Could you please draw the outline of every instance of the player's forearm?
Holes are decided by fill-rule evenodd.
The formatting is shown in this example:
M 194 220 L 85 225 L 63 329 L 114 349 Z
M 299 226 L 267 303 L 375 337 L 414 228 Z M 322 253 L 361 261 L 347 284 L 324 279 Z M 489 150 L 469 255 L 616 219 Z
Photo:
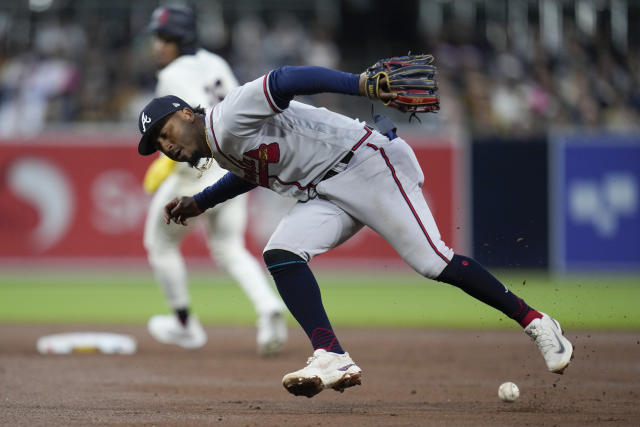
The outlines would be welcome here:
M 295 95 L 307 95 L 327 92 L 354 95 L 360 95 L 360 74 L 353 74 L 321 67 L 313 66 L 285 66 L 274 70 L 269 75 L 269 89 L 272 97 L 280 108 L 284 109 L 288 107 L 289 103 Z
M 228 171 L 220 180 L 196 194 L 193 197 L 199 209 L 203 211 L 225 201 L 247 192 L 256 187 L 256 185 L 248 182 Z

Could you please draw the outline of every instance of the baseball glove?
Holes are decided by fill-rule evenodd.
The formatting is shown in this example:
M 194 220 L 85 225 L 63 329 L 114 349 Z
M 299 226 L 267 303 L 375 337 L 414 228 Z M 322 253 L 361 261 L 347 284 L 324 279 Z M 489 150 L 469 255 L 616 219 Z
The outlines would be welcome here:
M 390 100 L 383 100 L 384 104 L 404 112 L 418 113 L 429 112 L 437 112 L 439 108 L 439 97 L 436 92 L 438 88 L 435 78 L 436 68 L 432 63 L 434 59 L 432 55 L 411 55 L 395 57 L 380 60 L 365 70 L 365 91 L 368 98 L 381 99 L 380 92 L 396 93 L 396 97 Z

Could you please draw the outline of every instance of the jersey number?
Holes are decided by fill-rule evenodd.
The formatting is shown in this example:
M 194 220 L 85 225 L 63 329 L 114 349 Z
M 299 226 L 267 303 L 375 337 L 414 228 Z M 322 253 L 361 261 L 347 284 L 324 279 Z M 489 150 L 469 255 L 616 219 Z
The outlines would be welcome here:
M 204 87 L 204 91 L 207 95 L 209 99 L 209 106 L 211 107 L 217 104 L 223 100 L 227 92 L 223 85 L 222 81 L 219 79 Z

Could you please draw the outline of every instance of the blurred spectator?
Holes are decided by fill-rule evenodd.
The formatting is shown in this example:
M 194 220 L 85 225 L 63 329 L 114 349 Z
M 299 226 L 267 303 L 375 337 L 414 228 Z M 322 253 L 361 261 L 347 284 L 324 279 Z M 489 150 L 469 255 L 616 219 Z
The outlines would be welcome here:
M 17 136 L 22 137 L 30 137 L 39 133 L 44 128 L 46 121 L 71 121 L 74 117 L 72 94 L 79 82 L 80 73 L 73 61 L 83 56 L 87 43 L 86 36 L 81 26 L 70 21 L 65 13 L 58 18 L 52 17 L 35 28 L 33 50 L 16 55 L 5 62 L 0 70 L 0 136 L 5 137 Z
M 48 115 L 55 121 L 66 121 L 71 119 L 71 107 L 66 96 L 70 95 L 77 82 L 78 76 L 76 68 L 69 62 L 61 58 L 45 58 L 32 54 L 26 54 L 13 58 L 6 63 L 0 71 L 0 83 L 2 87 L 2 99 L 0 105 L 0 136 L 5 137 L 17 136 L 22 137 L 30 137 L 39 133 L 44 127 Z M 60 96 L 58 109 L 54 111 L 49 111 L 51 102 Z
M 483 16 L 473 20 L 442 16 L 444 24 L 425 31 L 419 28 L 402 29 L 414 39 L 380 41 L 382 35 L 373 34 L 365 38 L 351 37 L 359 31 L 339 20 L 347 5 L 323 4 L 324 13 L 315 1 L 299 1 L 295 10 L 275 2 L 247 7 L 230 2 L 205 3 L 207 22 L 217 22 L 215 14 L 226 14 L 227 27 L 216 26 L 216 31 L 230 34 L 217 34 L 215 48 L 228 57 L 238 80 L 243 83 L 282 65 L 316 65 L 353 71 L 354 64 L 369 65 L 372 52 L 379 52 L 380 57 L 406 53 L 390 50 L 399 44 L 434 53 L 440 74 L 441 113 L 423 118 L 422 127 L 462 127 L 477 135 L 525 136 L 545 133 L 554 127 L 580 126 L 593 129 L 638 130 L 640 121 L 640 58 L 637 38 L 630 34 L 627 52 L 621 53 L 610 46 L 611 36 L 605 26 L 598 26 L 589 34 L 580 31 L 571 18 L 563 21 L 560 45 L 553 49 L 542 43 L 535 16 L 529 13 L 529 24 L 515 31 L 505 23 L 506 16 Z M 146 0 L 112 7 L 96 1 L 67 0 L 67 6 L 39 14 L 18 3 L 0 14 L 0 52 L 5 56 L 0 58 L 0 136 L 35 135 L 47 123 L 135 121 L 140 106 L 149 96 L 155 83 L 155 69 L 150 61 L 139 20 L 157 5 L 156 0 Z M 371 115 L 367 103 L 351 103 L 348 98 L 327 96 L 317 101 L 338 111 L 365 119 Z M 357 12 L 372 15 L 381 13 L 372 5 Z M 640 8 L 630 3 L 629 19 L 633 20 Z M 535 2 L 527 2 L 530 12 L 537 7 Z M 405 117 L 389 110 L 389 116 Z M 413 2 L 407 2 L 403 7 L 410 9 Z
M 294 16 L 288 13 L 281 13 L 274 16 L 274 21 L 270 29 L 265 35 L 262 47 L 265 53 L 269 70 L 284 65 L 300 65 L 304 52 L 308 45 L 308 41 L 307 28 L 304 27 L 302 22 Z
M 231 54 L 231 65 L 237 78 L 241 84 L 254 79 L 258 76 L 269 71 L 268 59 L 263 45 L 263 41 L 267 30 L 263 22 L 258 16 L 252 15 L 245 15 L 235 22 L 233 26 L 231 38 L 232 43 Z
M 325 28 L 319 23 L 314 26 L 309 38 L 307 46 L 304 47 L 302 53 L 302 63 L 308 65 L 315 65 L 335 69 L 340 67 L 340 53 L 338 48 L 334 42 L 332 35 L 328 29 Z

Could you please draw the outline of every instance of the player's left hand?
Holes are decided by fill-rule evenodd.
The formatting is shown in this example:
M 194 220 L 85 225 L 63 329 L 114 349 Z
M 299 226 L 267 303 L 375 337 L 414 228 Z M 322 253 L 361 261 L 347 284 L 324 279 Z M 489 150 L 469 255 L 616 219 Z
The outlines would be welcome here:
M 197 205 L 194 198 L 189 196 L 183 196 L 183 197 L 174 199 L 165 205 L 164 209 L 165 213 L 164 218 L 167 225 L 173 220 L 176 224 L 187 225 L 186 219 L 200 215 L 203 212 Z

